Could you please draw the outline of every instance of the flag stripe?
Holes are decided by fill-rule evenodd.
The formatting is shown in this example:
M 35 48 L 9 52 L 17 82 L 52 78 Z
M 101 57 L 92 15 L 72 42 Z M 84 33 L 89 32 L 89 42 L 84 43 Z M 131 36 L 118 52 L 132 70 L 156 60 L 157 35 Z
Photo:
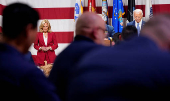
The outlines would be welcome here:
M 74 19 L 48 19 L 50 23 L 51 27 L 51 30 L 54 32 L 69 32 L 67 31 L 71 32 L 69 31 L 74 31 L 75 27 L 75 24 Z M 38 26 L 39 26 L 42 20 L 39 20 L 38 22 Z
M 74 19 L 74 7 L 68 7 L 66 8 L 34 8 L 39 12 L 40 18 L 41 19 Z M 5 7 L 6 6 L 0 5 L 0 15 L 2 15 L 2 11 Z
M 19 2 L 27 4 L 34 8 L 53 8 L 60 7 L 58 8 L 64 7 L 62 8 L 67 7 L 74 7 L 75 2 L 72 1 L 74 0 L 0 0 L 0 4 L 5 5 L 10 4 L 15 2 Z
M 57 42 L 60 43 L 69 43 L 73 41 L 74 36 L 74 32 L 53 32 L 56 34 Z M 0 32 L 2 32 L 2 27 L 0 27 Z
M 40 16 L 40 19 L 74 19 L 74 7 L 70 7 L 66 8 L 37 8 L 35 9 L 39 12 Z
M 75 24 L 74 19 L 48 19 L 50 23 L 51 26 L 51 30 L 54 32 L 68 32 L 76 30 L 75 29 Z M 37 28 L 38 26 L 38 30 L 39 30 L 39 26 L 42 20 L 39 20 L 38 23 Z M 2 21 L 2 17 L 0 14 L 0 22 Z M 2 26 L 1 23 L 0 24 L 0 26 Z
M 58 44 L 59 43 L 69 43 L 73 41 L 74 36 L 74 32 L 54 32 L 56 35 Z
M 2 10 L 6 7 L 4 5 L 0 4 L 0 15 L 2 15 Z

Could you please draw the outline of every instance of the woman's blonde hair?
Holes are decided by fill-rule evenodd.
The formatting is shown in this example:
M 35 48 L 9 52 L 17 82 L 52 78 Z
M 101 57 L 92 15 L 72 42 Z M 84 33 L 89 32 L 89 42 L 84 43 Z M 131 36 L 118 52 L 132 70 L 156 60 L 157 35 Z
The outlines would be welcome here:
M 39 31 L 42 32 L 43 32 L 43 28 L 45 22 L 46 23 L 48 24 L 48 31 L 46 32 L 51 32 L 51 26 L 48 20 L 47 19 L 43 19 L 45 20 L 41 21 L 41 23 L 39 27 Z

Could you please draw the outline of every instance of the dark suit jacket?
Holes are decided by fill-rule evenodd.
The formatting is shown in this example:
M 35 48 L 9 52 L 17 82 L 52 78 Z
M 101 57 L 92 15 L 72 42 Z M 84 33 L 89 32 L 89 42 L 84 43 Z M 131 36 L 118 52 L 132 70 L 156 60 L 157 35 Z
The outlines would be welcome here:
M 49 76 L 49 80 L 53 83 L 54 83 L 57 88 L 57 93 L 62 101 L 65 101 L 66 99 L 67 88 L 68 82 L 70 79 L 70 77 L 75 69 L 75 65 L 81 60 L 81 57 L 85 55 L 87 53 L 95 48 L 101 47 L 101 46 L 94 43 L 93 40 L 92 40 L 88 38 L 83 36 L 78 35 L 74 38 L 76 39 L 64 50 L 58 55 L 55 61 L 52 69 Z
M 113 38 L 114 33 L 115 35 L 114 27 L 106 24 L 106 31 L 108 31 L 108 35 L 105 37 L 109 38 L 109 37 Z
M 34 63 L 35 64 L 33 59 L 32 56 L 31 52 L 29 50 L 28 53 L 23 56 L 27 59 L 25 60 L 27 60 L 31 63 Z
M 6 44 L 0 44 L 0 85 L 1 99 L 8 101 L 12 100 L 10 99 L 17 101 L 54 101 L 58 100 L 58 96 L 54 93 L 56 89 L 55 89 L 54 85 L 51 84 L 44 75 L 42 71 L 36 67 L 34 63 L 31 63 L 25 58 L 26 57 L 14 48 Z
M 37 51 L 36 64 L 40 65 L 44 65 L 45 63 L 44 62 L 46 53 L 49 59 L 49 62 L 52 63 L 53 63 L 56 57 L 55 52 L 54 50 L 57 49 L 58 45 L 56 38 L 55 33 L 48 33 L 47 45 L 46 46 L 43 38 L 43 33 L 37 33 L 37 37 L 35 42 L 34 43 L 34 48 L 39 51 Z M 42 46 L 47 47 L 51 46 L 52 50 L 50 50 L 46 52 L 45 52 L 41 50 L 39 50 L 40 46 L 41 48 Z
M 169 52 L 161 51 L 154 42 L 147 38 L 143 37 L 138 37 L 128 42 L 122 42 L 122 44 L 109 48 L 106 47 L 98 50 L 94 50 L 88 54 L 80 61 L 75 70 L 74 75 L 69 83 L 68 90 L 68 101 L 133 101 L 156 100 L 170 100 L 168 91 L 170 90 L 170 56 Z
M 127 22 L 127 26 L 128 26 L 132 25 L 136 27 L 135 25 L 135 21 L 136 20 L 132 21 L 128 23 Z M 142 20 L 142 25 L 141 28 L 145 23 L 145 21 Z

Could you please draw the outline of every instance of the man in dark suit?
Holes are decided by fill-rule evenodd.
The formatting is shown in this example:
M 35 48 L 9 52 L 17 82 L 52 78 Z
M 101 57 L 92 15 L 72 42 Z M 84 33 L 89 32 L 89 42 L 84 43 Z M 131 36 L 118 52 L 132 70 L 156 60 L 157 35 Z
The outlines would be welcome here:
M 156 100 L 170 100 L 169 93 L 167 93 L 170 89 L 170 56 L 169 52 L 170 50 L 170 28 L 169 30 L 170 24 L 170 14 L 159 14 L 161 15 L 156 15 L 147 22 L 143 27 L 141 31 L 141 36 L 135 38 L 127 42 L 122 42 L 121 44 L 111 48 L 103 47 L 99 49 L 94 50 L 84 56 L 77 66 L 73 76 L 72 76 L 68 87 L 68 91 L 67 95 L 68 101 L 128 101 L 133 101 Z
M 132 25 L 136 27 L 138 31 L 138 36 L 140 33 L 140 31 L 143 26 L 145 23 L 146 22 L 142 20 L 143 16 L 143 13 L 141 9 L 135 9 L 133 13 L 134 14 L 134 18 L 135 20 L 128 23 L 127 22 L 127 26 Z
M 39 13 L 29 6 L 25 4 L 19 3 L 14 3 L 9 5 L 8 5 L 4 8 L 2 16 L 3 16 L 2 23 L 2 28 L 3 36 L 2 43 L 0 43 L 0 83 L 1 99 L 8 101 L 10 100 L 21 101 L 59 101 L 59 99 L 55 91 L 56 90 L 54 85 L 48 81 L 41 70 L 36 67 L 34 63 L 29 62 L 25 57 L 25 54 L 28 53 L 28 50 L 32 43 L 35 41 L 37 32 L 37 22 L 39 19 Z
M 106 24 L 106 30 L 107 34 L 105 40 L 107 39 L 111 41 L 111 45 L 114 45 L 113 38 L 114 33 L 115 35 L 114 27 Z
M 84 12 L 78 19 L 76 25 L 76 35 L 74 41 L 64 50 L 58 55 L 55 61 L 52 69 L 49 76 L 49 80 L 53 83 L 54 83 L 57 88 L 57 93 L 62 101 L 64 101 L 66 100 L 67 88 L 68 83 L 75 69 L 76 68 L 74 68 L 81 58 L 83 56 L 90 51 L 96 48 L 102 47 L 103 46 L 99 44 L 104 44 L 105 32 L 106 29 L 105 24 L 101 17 L 94 13 L 90 12 Z

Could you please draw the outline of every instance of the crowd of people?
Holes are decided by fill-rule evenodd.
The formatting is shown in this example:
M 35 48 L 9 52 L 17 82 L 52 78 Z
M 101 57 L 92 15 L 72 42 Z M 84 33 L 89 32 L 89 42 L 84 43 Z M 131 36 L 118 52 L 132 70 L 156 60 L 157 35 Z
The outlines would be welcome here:
M 134 21 L 128 23 L 126 27 L 124 27 L 121 33 L 114 33 L 114 29 L 112 26 L 108 26 L 113 30 L 109 32 L 106 23 L 98 14 L 91 12 L 85 12 L 81 14 L 76 22 L 75 31 L 76 35 L 73 42 L 56 57 L 54 51 L 58 46 L 57 40 L 55 34 L 51 30 L 50 22 L 46 19 L 42 21 L 39 27 L 39 31 L 37 34 L 37 22 L 39 19 L 39 13 L 34 9 L 26 4 L 20 3 L 13 3 L 6 6 L 2 13 L 3 18 L 2 21 L 2 33 L 0 33 L 0 77 L 1 99 L 9 100 L 26 101 L 36 100 L 39 101 L 132 101 L 141 100 L 139 101 L 148 100 L 170 100 L 168 91 L 170 90 L 170 53 L 169 55 L 170 47 L 170 14 L 166 13 L 155 14 L 151 19 L 146 22 L 142 21 L 143 14 L 142 10 L 138 9 L 134 10 Z M 47 78 L 37 66 L 43 66 L 45 60 L 49 64 L 53 64 L 53 66 L 49 76 Z M 33 42 L 34 43 L 34 47 L 37 51 L 37 57 L 36 61 L 33 61 L 29 48 Z M 104 46 L 104 38 L 111 37 L 116 44 L 112 47 Z M 106 31 L 111 33 L 106 37 Z

